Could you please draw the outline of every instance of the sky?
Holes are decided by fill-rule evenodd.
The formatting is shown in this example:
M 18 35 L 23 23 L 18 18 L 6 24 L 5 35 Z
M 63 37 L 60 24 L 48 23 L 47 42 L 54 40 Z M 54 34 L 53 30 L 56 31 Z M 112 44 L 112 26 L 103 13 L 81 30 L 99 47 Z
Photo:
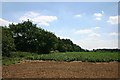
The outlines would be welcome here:
M 2 5 L 2 17 L 0 17 L 0 22 L 3 24 L 0 24 L 0 26 L 7 26 L 12 22 L 16 24 L 25 20 L 30 19 L 33 23 L 37 24 L 37 27 L 40 27 L 44 29 L 52 32 L 61 38 L 70 39 L 76 44 L 85 49 L 89 49 L 89 50 L 93 49 L 102 48 L 118 48 L 118 23 L 119 25 L 118 18 L 118 3 L 116 2 L 3 2 Z

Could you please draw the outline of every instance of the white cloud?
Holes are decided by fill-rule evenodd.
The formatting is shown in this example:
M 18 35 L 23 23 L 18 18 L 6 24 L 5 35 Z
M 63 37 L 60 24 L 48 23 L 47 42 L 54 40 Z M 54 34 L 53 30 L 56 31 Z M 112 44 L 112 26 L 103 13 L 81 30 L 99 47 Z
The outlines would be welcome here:
M 110 16 L 108 21 L 106 22 L 113 24 L 118 24 L 118 16 Z M 119 17 L 120 17 L 120 16 L 119 15 Z
M 94 15 L 96 18 L 96 20 L 101 20 L 102 17 L 104 13 L 104 11 L 101 11 L 101 13 L 94 13 Z
M 100 34 L 96 33 L 92 33 L 88 36 L 93 37 L 100 37 Z
M 16 24 L 15 22 L 11 22 L 7 20 L 0 18 L 0 26 L 10 26 L 8 25 L 13 23 Z
M 39 13 L 35 13 L 35 12 L 30 11 L 25 14 L 26 15 L 30 17 L 32 16 L 35 17 L 36 17 L 40 15 Z
M 100 11 L 102 12 L 103 15 L 104 13 L 104 11 Z
M 11 23 L 10 22 L 1 18 L 0 19 L 0 26 L 7 26 Z
M 97 29 L 100 27 L 93 27 L 95 28 L 87 29 L 83 29 L 75 31 L 75 34 L 83 36 L 87 36 L 89 38 L 94 38 L 92 39 L 99 38 L 101 36 L 98 32 L 97 34 Z
M 118 36 L 118 33 L 117 32 L 113 32 L 108 35 L 112 36 Z
M 99 37 L 93 37 L 87 36 L 89 37 L 84 38 L 86 39 L 74 40 L 75 43 L 82 47 L 86 49 L 93 50 L 91 49 L 104 48 L 118 48 L 118 39 L 109 39 L 109 40 L 105 38 L 101 37 L 103 36 Z M 107 38 L 110 36 L 106 36 Z M 105 37 L 105 36 L 104 35 L 104 37 Z
M 96 20 L 101 20 L 101 17 L 97 17 Z
M 75 34 L 88 34 L 92 32 L 92 30 L 90 29 L 82 29 L 77 31 L 76 30 Z
M 94 16 L 98 17 L 102 17 L 103 16 L 102 13 L 94 13 Z
M 55 16 L 50 16 L 42 15 L 38 13 L 30 11 L 30 12 L 25 13 L 22 17 L 19 18 L 20 21 L 30 19 L 28 20 L 32 20 L 35 24 L 37 24 L 41 26 L 49 26 L 51 22 L 55 21 L 56 19 L 57 21 L 57 17 Z
M 73 39 L 74 43 L 75 43 L 82 47 L 83 48 L 91 50 L 91 49 L 104 48 L 117 48 L 118 46 L 118 39 L 117 38 L 119 37 L 114 38 L 110 36 L 116 36 L 119 34 L 116 32 L 109 33 L 109 35 L 106 35 L 106 33 L 104 34 L 100 34 L 99 35 L 98 30 L 100 27 L 95 27 L 88 29 L 78 30 L 78 33 L 82 34 L 81 37 L 83 34 L 84 38 L 80 38 L 77 40 L 78 39 L 74 40 Z
M 75 30 L 74 33 L 78 35 L 87 35 L 91 37 L 96 37 L 94 36 L 99 37 L 101 35 L 97 33 L 97 32 L 100 27 L 92 27 L 94 28 L 86 29 Z
M 79 14 L 75 15 L 75 17 L 82 17 L 80 16 L 82 15 Z
M 91 49 L 105 48 L 117 48 L 118 46 L 118 41 L 116 40 L 103 40 L 98 38 L 94 39 L 96 38 L 88 38 L 86 39 L 81 40 L 75 42 L 77 43 L 77 44 L 86 49 L 92 50 Z
M 94 29 L 100 29 L 100 27 L 94 27 Z

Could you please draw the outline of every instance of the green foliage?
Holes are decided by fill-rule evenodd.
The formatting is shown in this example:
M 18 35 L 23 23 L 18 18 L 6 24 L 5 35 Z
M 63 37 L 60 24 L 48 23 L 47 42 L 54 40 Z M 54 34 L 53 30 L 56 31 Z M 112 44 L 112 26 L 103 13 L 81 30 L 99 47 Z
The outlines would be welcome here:
M 32 59 L 28 57 L 34 56 L 32 57 L 37 56 L 39 55 L 37 54 L 26 52 L 11 52 L 11 56 L 9 57 L 3 56 L 2 59 L 2 64 L 5 65 L 9 65 L 13 64 L 18 63 L 23 60 L 29 59 L 32 60 Z
M 46 31 L 43 29 L 37 27 L 35 23 L 34 25 L 31 21 L 27 20 L 29 21 L 25 21 L 21 23 L 15 24 L 17 25 L 13 24 L 9 25 L 9 27 L 11 31 L 13 38 L 14 38 L 17 51 L 32 52 L 41 53 L 43 54 L 50 53 L 50 51 L 54 51 L 57 50 L 61 52 L 65 52 L 69 51 L 70 52 L 74 51 L 76 52 L 83 51 L 83 49 L 77 45 L 76 44 L 72 44 L 74 43 L 69 39 L 61 39 L 56 37 L 56 35 L 48 31 Z
M 58 42 L 59 40 L 58 45 L 57 51 L 58 50 L 61 52 L 75 52 L 86 51 L 80 47 L 72 42 L 70 39 L 62 39 L 58 38 Z
M 10 56 L 10 52 L 14 50 L 15 50 L 14 38 L 13 40 L 11 33 L 9 29 L 5 27 L 2 27 L 2 55 L 5 56 Z
M 27 20 L 29 21 L 25 21 L 21 23 L 15 24 L 17 25 L 13 24 L 9 25 L 11 31 L 12 31 L 14 39 L 15 39 L 16 49 L 19 51 L 31 52 L 44 53 L 42 54 L 49 53 L 55 46 L 56 41 L 57 43 L 57 38 L 53 33 L 43 30 L 45 29 L 37 28 L 35 24 L 34 25 L 31 21 Z
M 65 52 L 59 53 L 61 52 L 56 53 L 46 54 L 39 54 L 24 52 L 14 52 L 10 55 L 12 56 L 8 58 L 9 57 L 3 57 L 3 65 L 8 65 L 17 63 L 21 61 L 22 60 L 48 60 L 61 61 L 65 61 L 69 62 L 72 61 L 76 61 L 91 62 L 107 62 L 116 61 L 120 61 L 120 57 L 118 57 L 118 53 L 117 52 L 111 53 L 113 52 L 101 52 L 103 53 L 99 52 Z
M 97 52 L 68 52 L 64 53 L 56 53 L 44 55 L 45 54 L 40 55 L 39 58 L 43 60 L 48 60 L 63 61 L 82 61 L 85 62 L 83 61 L 94 62 L 107 62 L 114 61 L 118 61 L 118 53 L 104 52 L 103 53 Z
M 93 49 L 94 52 L 120 52 L 120 49 Z
M 37 41 L 35 40 L 38 35 L 37 36 L 38 33 L 36 25 L 32 24 L 32 22 L 30 22 L 29 20 L 22 23 L 19 23 L 15 25 L 13 24 L 9 25 L 10 29 L 12 33 L 13 37 L 15 40 L 16 49 L 19 51 L 34 51 L 36 48 Z
M 61 39 L 51 32 L 45 30 L 41 28 L 38 28 L 35 23 L 34 25 L 31 21 L 27 20 L 29 21 L 25 21 L 21 23 L 15 24 L 11 24 L 10 23 L 9 28 L 4 28 L 3 33 L 3 55 L 7 55 L 8 56 L 10 51 L 12 51 L 15 47 L 16 49 L 17 51 L 28 52 L 36 53 L 41 54 L 46 54 L 52 52 L 50 51 L 56 52 L 54 51 L 63 52 L 89 52 L 89 50 L 85 50 L 83 49 L 79 46 L 75 44 L 69 39 Z M 96 50 L 93 50 L 93 52 L 100 52 L 102 51 L 103 52 L 107 50 L 105 49 L 100 49 Z M 115 49 L 117 50 L 110 50 L 112 49 L 106 51 L 116 52 L 119 50 Z M 14 45 L 15 42 L 15 46 Z
M 7 66 L 12 64 L 19 63 L 21 60 L 21 58 L 13 58 L 3 57 L 2 61 L 2 65 L 6 65 Z

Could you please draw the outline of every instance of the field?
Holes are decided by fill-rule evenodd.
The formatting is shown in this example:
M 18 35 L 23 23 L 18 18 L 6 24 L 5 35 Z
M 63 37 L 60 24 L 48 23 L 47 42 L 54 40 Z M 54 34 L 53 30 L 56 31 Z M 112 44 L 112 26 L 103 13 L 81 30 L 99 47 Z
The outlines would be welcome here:
M 21 61 L 22 60 L 42 60 L 57 61 L 68 61 L 66 62 L 75 61 L 90 62 L 108 62 L 115 61 L 119 61 L 120 59 L 118 59 L 118 54 L 117 52 L 111 53 L 113 52 L 71 52 L 59 53 L 43 54 L 37 55 L 39 54 L 24 52 L 13 52 L 10 58 L 4 57 L 3 58 L 3 65 L 8 65 L 17 63 Z
M 93 52 L 68 52 L 66 53 L 59 53 L 55 54 L 57 53 L 46 55 L 42 55 L 39 57 L 38 58 L 38 59 L 43 60 L 48 60 L 63 61 L 79 61 L 86 62 L 84 61 L 91 62 L 104 62 L 117 61 L 118 59 L 118 54 L 117 53 L 113 53 L 105 52 L 107 53 Z
M 118 63 L 119 65 L 118 53 L 106 52 L 100 53 L 102 52 L 72 52 L 60 53 L 42 54 L 39 55 L 34 53 L 22 52 L 13 52 L 10 58 L 4 57 L 3 58 L 3 65 L 2 74 L 3 78 L 118 78 Z
M 107 62 L 109 63 L 103 62 L 99 62 L 95 63 L 89 62 L 67 62 L 51 61 L 39 61 L 33 60 L 35 61 L 28 60 L 17 64 L 8 66 L 3 66 L 3 78 L 118 78 L 118 62 Z

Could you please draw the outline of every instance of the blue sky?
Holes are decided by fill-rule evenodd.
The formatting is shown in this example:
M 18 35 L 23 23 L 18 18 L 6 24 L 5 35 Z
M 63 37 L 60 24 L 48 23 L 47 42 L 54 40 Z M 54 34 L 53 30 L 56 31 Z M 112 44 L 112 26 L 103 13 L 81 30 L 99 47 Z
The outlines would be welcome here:
M 12 22 L 17 23 L 28 19 L 28 18 L 34 22 L 32 23 L 38 24 L 37 26 L 45 29 L 54 33 L 58 36 L 62 38 L 68 38 L 72 40 L 75 43 L 79 45 L 83 48 L 87 49 L 100 48 L 117 48 L 118 46 L 118 21 L 117 23 L 118 17 L 118 3 L 116 2 L 20 2 L 3 2 L 2 5 L 2 16 L 0 19 L 0 21 L 3 23 L 0 25 L 7 25 Z

